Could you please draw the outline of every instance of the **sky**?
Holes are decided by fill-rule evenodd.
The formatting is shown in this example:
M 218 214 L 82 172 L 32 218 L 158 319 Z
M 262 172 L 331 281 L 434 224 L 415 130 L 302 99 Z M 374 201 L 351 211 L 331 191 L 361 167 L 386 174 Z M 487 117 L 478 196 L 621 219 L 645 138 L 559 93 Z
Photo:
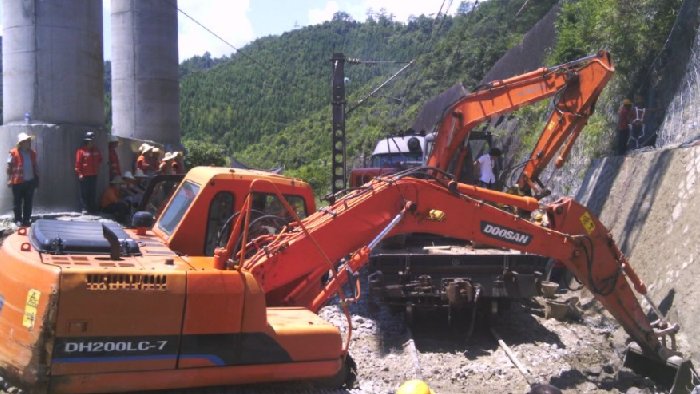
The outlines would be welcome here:
M 440 0 L 256 0 L 179 0 L 178 4 L 180 8 L 238 48 L 257 38 L 272 35 L 278 35 L 296 28 L 321 23 L 332 19 L 333 14 L 339 11 L 348 12 L 356 21 L 366 21 L 367 11 L 371 9 L 376 12 L 383 8 L 397 20 L 406 22 L 410 15 L 435 14 L 445 4 L 453 3 L 451 13 L 456 9 L 459 1 Z M 232 53 L 232 49 L 179 13 L 179 51 L 181 60 L 209 51 L 214 57 Z
M 331 19 L 334 13 L 341 11 L 348 13 L 357 21 L 365 21 L 369 8 L 376 12 L 383 8 L 389 14 L 393 14 L 396 21 L 406 21 L 410 15 L 435 14 L 442 7 L 452 3 L 449 13 L 453 13 L 461 0 L 274 0 L 178 0 L 178 7 L 199 21 L 237 48 L 241 48 L 257 38 L 280 34 L 304 26 L 322 23 Z M 210 34 L 178 12 L 179 57 L 181 61 L 196 55 L 201 55 L 208 51 L 215 57 L 229 55 L 234 52 L 232 48 Z M 110 0 L 103 0 L 103 24 L 105 60 L 111 59 L 111 45 Z M 0 18 L 3 13 L 0 5 Z

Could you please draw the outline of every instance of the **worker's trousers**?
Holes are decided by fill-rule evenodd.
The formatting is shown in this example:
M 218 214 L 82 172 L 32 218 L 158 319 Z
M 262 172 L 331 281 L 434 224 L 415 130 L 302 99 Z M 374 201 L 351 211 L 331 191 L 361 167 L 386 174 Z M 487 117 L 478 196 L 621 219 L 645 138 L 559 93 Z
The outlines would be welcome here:
M 90 213 L 93 213 L 97 211 L 96 206 L 97 199 L 96 197 L 97 175 L 91 176 L 83 176 L 80 182 L 80 199 L 81 209 Z
M 12 185 L 13 199 L 14 220 L 24 225 L 30 225 L 31 220 L 33 196 L 36 183 L 33 179 L 29 181 Z

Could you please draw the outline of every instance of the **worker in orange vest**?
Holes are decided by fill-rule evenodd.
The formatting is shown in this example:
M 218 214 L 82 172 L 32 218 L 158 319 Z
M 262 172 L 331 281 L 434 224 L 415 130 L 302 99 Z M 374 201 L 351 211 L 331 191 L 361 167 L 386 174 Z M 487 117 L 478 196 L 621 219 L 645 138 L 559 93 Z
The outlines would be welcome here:
M 155 175 L 158 173 L 161 160 L 161 151 L 159 147 L 152 146 L 152 148 L 146 156 L 146 160 L 147 160 L 149 164 L 150 171 L 145 171 L 146 175 Z
M 109 181 L 113 180 L 117 176 L 122 176 L 121 169 L 117 150 L 119 143 L 119 139 L 115 136 L 111 136 L 108 147 L 108 154 L 109 176 Z
M 160 163 L 158 170 L 158 174 L 168 175 L 172 175 L 176 174 L 175 169 L 175 164 L 174 160 L 177 155 L 173 152 L 166 152 Z
M 32 204 L 34 191 L 38 186 L 39 177 L 38 176 L 36 153 L 31 147 L 31 137 L 23 132 L 18 135 L 18 142 L 15 148 L 11 149 L 7 164 L 8 186 L 12 187 L 13 197 L 14 220 L 17 226 L 29 226 L 31 222 Z
M 150 144 L 144 143 L 139 147 L 140 154 L 137 159 L 136 164 L 134 170 L 141 170 L 142 173 L 146 175 L 150 175 L 155 172 L 157 168 L 157 163 L 154 167 L 152 157 L 152 151 L 156 148 Z
M 184 157 L 183 152 L 179 151 L 175 152 L 174 153 L 174 157 L 173 170 L 175 174 L 182 174 L 185 172 L 184 161 Z
M 123 178 L 120 176 L 115 176 L 110 182 L 108 187 L 103 193 L 100 200 L 100 209 L 105 213 L 113 215 L 115 220 L 120 223 L 125 223 L 128 218 L 130 211 L 130 207 L 124 198 L 125 196 L 125 186 Z
M 96 198 L 97 176 L 102 159 L 101 152 L 94 145 L 95 132 L 87 132 L 83 139 L 83 145 L 76 151 L 75 160 L 75 170 L 78 176 L 80 184 L 80 200 L 83 213 L 93 213 L 97 211 L 96 206 Z

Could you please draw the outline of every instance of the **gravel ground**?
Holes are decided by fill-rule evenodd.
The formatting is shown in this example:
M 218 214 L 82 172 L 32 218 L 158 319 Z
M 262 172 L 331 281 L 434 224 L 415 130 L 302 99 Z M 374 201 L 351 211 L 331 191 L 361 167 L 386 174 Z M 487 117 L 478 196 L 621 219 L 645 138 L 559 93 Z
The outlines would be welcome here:
M 436 393 L 467 393 L 472 392 L 527 393 L 530 387 L 527 380 L 510 361 L 490 332 L 490 326 L 495 330 L 529 371 L 531 382 L 553 384 L 567 393 L 592 392 L 652 393 L 657 391 L 652 382 L 621 367 L 627 336 L 608 313 L 601 310 L 599 304 L 580 291 L 558 296 L 564 300 L 575 296 L 581 300 L 582 315 L 580 319 L 563 321 L 545 318 L 545 300 L 540 298 L 515 304 L 495 318 L 482 317 L 472 337 L 465 337 L 466 327 L 447 327 L 445 315 L 433 314 L 418 317 L 415 324 L 409 328 L 404 324 L 401 313 L 392 314 L 387 308 L 375 305 L 367 300 L 353 307 L 353 325 L 355 332 L 351 347 L 351 353 L 358 365 L 358 385 L 350 393 L 391 393 L 405 380 L 419 378 L 429 383 Z M 336 308 L 328 307 L 321 311 L 321 316 L 339 326 L 343 319 Z
M 622 358 L 626 345 L 627 335 L 607 312 L 583 290 L 557 296 L 562 299 L 580 298 L 581 319 L 561 321 L 545 318 L 545 299 L 539 298 L 511 305 L 510 309 L 488 322 L 483 317 L 470 339 L 465 336 L 466 327 L 447 327 L 445 315 L 436 314 L 420 315 L 416 318 L 417 323 L 410 327 L 404 323 L 403 314 L 372 302 L 371 297 L 364 297 L 358 304 L 351 306 L 353 331 L 350 352 L 357 365 L 357 381 L 352 389 L 330 390 L 303 383 L 291 383 L 179 391 L 183 393 L 273 394 L 310 393 L 357 394 L 392 393 L 406 380 L 419 378 L 428 382 L 435 393 L 527 393 L 531 390 L 528 381 L 509 360 L 488 329 L 493 327 L 528 370 L 532 382 L 553 384 L 565 393 L 621 393 L 636 394 L 661 392 L 652 381 L 622 367 Z M 346 331 L 346 318 L 336 306 L 327 306 L 320 311 L 320 316 Z

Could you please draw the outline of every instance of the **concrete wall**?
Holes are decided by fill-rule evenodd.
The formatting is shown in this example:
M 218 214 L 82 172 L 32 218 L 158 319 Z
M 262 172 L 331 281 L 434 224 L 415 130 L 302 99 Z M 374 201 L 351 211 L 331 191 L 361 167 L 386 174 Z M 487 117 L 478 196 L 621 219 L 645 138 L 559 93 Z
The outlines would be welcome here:
M 688 148 L 660 150 L 635 154 L 625 157 L 610 157 L 593 162 L 586 175 L 576 198 L 598 214 L 641 278 L 647 283 L 651 297 L 672 320 L 680 323 L 682 337 L 685 343 L 684 353 L 692 356 L 696 362 L 700 359 L 700 291 L 696 281 L 700 276 L 700 191 L 700 145 Z
M 106 137 L 103 130 L 104 116 L 102 23 L 102 2 L 90 0 L 3 0 L 3 113 L 4 125 L 0 127 L 0 152 L 6 154 L 16 143 L 18 134 L 23 131 L 33 136 L 33 147 L 38 152 L 40 187 L 35 195 L 35 211 L 72 210 L 79 208 L 77 179 L 73 169 L 75 151 L 80 144 L 85 130 L 97 132 L 99 148 L 106 154 Z M 0 191 L 0 213 L 10 212 L 12 208 L 12 192 L 4 186 Z M 102 168 L 101 187 L 106 183 L 106 164 Z M 25 121 L 25 113 L 31 113 L 31 121 Z
M 112 0 L 112 98 L 113 134 L 124 137 L 158 141 L 170 145 L 180 145 L 177 27 L 177 15 L 176 2 L 172 0 L 151 0 L 147 1 L 127 0 Z
M 24 114 L 30 112 L 33 120 L 50 124 L 75 124 L 100 126 L 104 123 L 103 86 L 102 2 L 89 0 L 3 0 L 3 119 L 5 124 L 24 121 Z

